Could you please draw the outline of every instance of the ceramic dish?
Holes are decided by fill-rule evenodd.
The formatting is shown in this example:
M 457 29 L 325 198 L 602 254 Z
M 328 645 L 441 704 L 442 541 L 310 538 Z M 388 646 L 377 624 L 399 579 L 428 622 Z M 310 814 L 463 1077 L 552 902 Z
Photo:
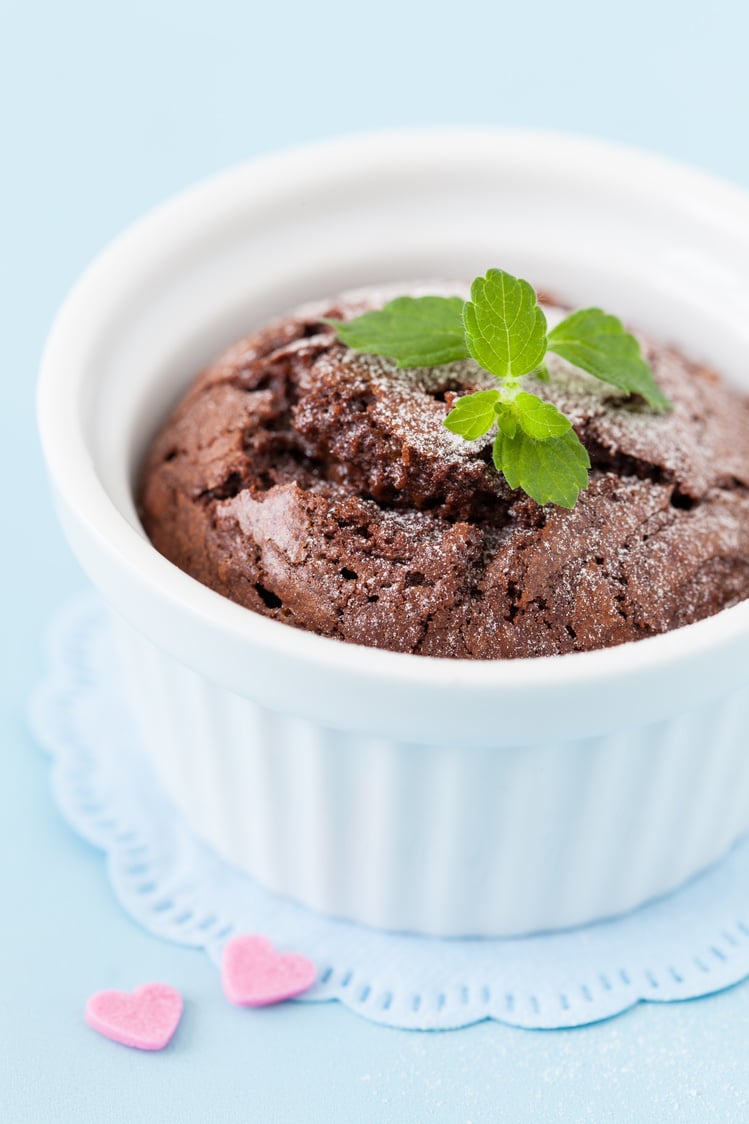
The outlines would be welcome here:
M 662 342 L 675 343 L 749 390 L 749 202 L 741 192 L 692 171 L 641 153 L 562 136 L 479 129 L 451 129 L 352 137 L 266 157 L 203 184 L 144 218 L 104 252 L 73 290 L 56 321 L 44 358 L 39 397 L 41 434 L 60 514 L 72 548 L 117 617 L 125 689 L 162 782 L 194 830 L 226 858 L 276 890 L 320 910 L 379 926 L 437 934 L 507 935 L 569 926 L 611 916 L 668 891 L 718 858 L 749 826 L 748 686 L 749 602 L 676 632 L 602 651 L 504 663 L 441 660 L 368 649 L 306 634 L 249 612 L 197 583 L 157 554 L 140 527 L 132 497 L 139 465 L 158 424 L 200 367 L 233 340 L 297 304 L 359 286 L 423 277 L 469 277 L 497 264 L 575 303 L 604 305 Z

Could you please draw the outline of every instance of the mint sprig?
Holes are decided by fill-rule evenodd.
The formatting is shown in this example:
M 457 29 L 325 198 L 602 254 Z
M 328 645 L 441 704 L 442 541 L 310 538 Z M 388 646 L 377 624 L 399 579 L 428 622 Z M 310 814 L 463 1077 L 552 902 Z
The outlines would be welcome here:
M 572 313 L 549 332 L 536 292 L 528 282 L 494 268 L 472 283 L 470 300 L 430 296 L 418 298 L 400 297 L 349 322 L 331 321 L 343 341 L 355 350 L 387 357 L 400 368 L 436 366 L 470 357 L 500 381 L 498 389 L 482 390 L 459 398 L 443 422 L 448 429 L 468 440 L 476 440 L 495 428 L 492 461 L 512 489 L 520 488 L 539 504 L 553 503 L 571 509 L 588 483 L 589 457 L 568 419 L 552 404 L 522 388 L 522 379 L 529 374 L 548 382 L 549 374 L 544 359 L 549 350 L 586 372 L 628 394 L 639 394 L 654 411 L 663 412 L 672 406 L 657 384 L 635 337 L 626 331 L 620 320 L 595 307 Z

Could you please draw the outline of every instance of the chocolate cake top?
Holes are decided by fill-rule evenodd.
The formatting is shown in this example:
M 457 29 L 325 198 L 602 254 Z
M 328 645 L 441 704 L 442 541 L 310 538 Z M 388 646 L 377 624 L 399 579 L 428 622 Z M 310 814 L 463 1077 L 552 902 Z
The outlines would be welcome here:
M 689 624 L 749 596 L 749 403 L 713 373 L 669 348 L 641 341 L 658 383 L 675 405 L 671 414 L 655 415 L 637 398 L 627 398 L 550 354 L 551 383 L 530 381 L 534 392 L 554 403 L 570 418 L 592 461 L 590 484 L 572 511 L 538 504 L 508 486 L 492 465 L 490 436 L 468 443 L 441 424 L 458 395 L 497 384 L 471 360 L 428 369 L 398 370 L 387 360 L 351 352 L 322 317 L 349 318 L 394 294 L 370 292 L 313 307 L 308 306 L 235 344 L 200 375 L 153 442 L 142 476 L 139 501 L 144 528 L 159 551 L 196 579 L 258 613 L 340 640 L 417 654 L 488 659 L 548 655 L 606 647 Z M 549 321 L 563 314 L 546 301 Z M 423 292 L 444 292 L 446 287 L 430 285 Z

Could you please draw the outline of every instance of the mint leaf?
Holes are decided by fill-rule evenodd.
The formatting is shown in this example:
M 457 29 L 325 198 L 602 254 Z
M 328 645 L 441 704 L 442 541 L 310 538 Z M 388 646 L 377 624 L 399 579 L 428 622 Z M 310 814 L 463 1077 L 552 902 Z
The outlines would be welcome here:
M 499 390 L 488 390 L 473 393 L 460 398 L 442 423 L 451 431 L 469 440 L 473 440 L 487 433 L 495 421 L 495 410 L 500 398 Z
M 627 393 L 636 393 L 642 396 L 654 410 L 666 412 L 672 405 L 656 383 L 650 367 L 642 356 L 639 343 L 624 327 L 619 319 L 595 307 L 574 312 L 555 327 L 548 335 L 548 348 L 581 369 Z
M 456 403 L 444 422 L 447 428 L 468 440 L 473 440 L 487 433 L 495 421 L 502 432 L 511 437 L 515 435 L 518 424 L 529 437 L 542 441 L 564 434 L 571 428 L 571 422 L 553 405 L 527 392 L 519 392 L 512 400 L 502 401 L 498 390 L 486 390 L 463 396 Z
M 337 330 L 340 337 L 348 346 L 357 351 L 384 356 L 396 362 L 398 368 L 434 366 L 469 358 L 462 321 L 463 300 L 458 297 L 425 296 L 417 298 L 399 297 L 387 303 L 382 309 L 366 313 L 348 322 L 328 320 Z
M 565 434 L 571 427 L 571 423 L 553 404 L 546 402 L 534 395 L 524 392 L 519 392 L 514 399 L 513 405 L 520 426 L 526 435 L 539 441 L 543 441 Z
M 483 367 L 499 378 L 517 379 L 531 372 L 540 365 L 546 352 L 546 321 L 543 311 L 538 307 L 536 294 L 529 283 L 500 270 L 490 269 L 484 278 L 475 279 L 471 288 L 471 300 L 465 303 L 463 314 L 466 342 L 471 356 Z
M 587 452 L 572 428 L 561 436 L 538 442 L 519 428 L 513 438 L 499 431 L 493 446 L 493 458 L 495 466 L 504 476 L 511 489 L 521 488 L 540 505 L 551 502 L 570 509 L 574 507 L 580 491 L 587 487 L 590 462 Z
M 496 419 L 499 431 L 507 436 L 511 438 L 515 436 L 517 429 L 517 415 L 511 403 L 500 403 L 496 408 Z

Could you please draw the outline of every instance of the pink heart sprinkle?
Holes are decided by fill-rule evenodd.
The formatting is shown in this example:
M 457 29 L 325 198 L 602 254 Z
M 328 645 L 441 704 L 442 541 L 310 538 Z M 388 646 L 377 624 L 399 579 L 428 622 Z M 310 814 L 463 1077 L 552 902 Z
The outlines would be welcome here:
M 105 990 L 92 995 L 86 1004 L 85 1017 L 88 1025 L 104 1036 L 121 1044 L 143 1050 L 159 1050 L 166 1046 L 176 1031 L 183 1011 L 183 1001 L 179 992 L 168 984 L 152 983 L 138 986 L 130 994 L 115 990 Z
M 233 1004 L 255 1007 L 277 1003 L 300 994 L 312 986 L 317 976 L 315 965 L 304 956 L 293 953 L 279 954 L 267 938 L 255 935 L 245 935 L 232 938 L 225 946 L 222 964 L 222 984 L 225 995 Z

